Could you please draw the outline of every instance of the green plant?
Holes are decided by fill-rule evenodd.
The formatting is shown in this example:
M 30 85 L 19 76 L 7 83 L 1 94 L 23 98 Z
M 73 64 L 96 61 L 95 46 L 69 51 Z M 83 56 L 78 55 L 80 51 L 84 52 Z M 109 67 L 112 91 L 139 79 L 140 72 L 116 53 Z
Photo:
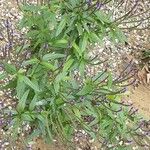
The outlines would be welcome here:
M 32 137 L 40 135 L 47 141 L 52 141 L 54 138 L 59 137 L 64 141 L 69 143 L 76 130 L 82 129 L 89 134 L 91 138 L 98 139 L 102 143 L 102 147 L 107 148 L 111 147 L 117 149 L 121 149 L 126 148 L 124 144 L 133 136 L 138 135 L 138 117 L 134 116 L 134 112 L 129 112 L 126 104 L 122 102 L 122 94 L 125 92 L 123 87 L 128 77 L 122 73 L 120 77 L 116 79 L 113 78 L 110 72 L 104 71 L 100 71 L 95 75 L 87 76 L 84 68 L 88 65 L 91 66 L 100 64 L 96 62 L 96 57 L 92 58 L 88 55 L 90 43 L 101 42 L 103 38 L 108 36 L 115 42 L 117 38 L 121 42 L 125 41 L 125 37 L 121 30 L 111 20 L 109 14 L 105 14 L 103 11 L 99 10 L 98 2 L 89 5 L 86 1 L 74 0 L 62 1 L 52 0 L 50 5 L 39 6 L 27 5 L 23 6 L 22 9 L 24 16 L 20 24 L 21 28 L 25 27 L 28 31 L 27 32 L 26 37 L 30 42 L 26 48 L 21 47 L 17 53 L 21 55 L 27 49 L 30 54 L 30 58 L 17 65 L 14 65 L 6 62 L 2 62 L 6 72 L 0 77 L 4 78 L 6 74 L 11 78 L 8 84 L 1 87 L 11 89 L 12 95 L 16 101 L 16 107 L 11 111 L 12 117 L 11 125 L 13 125 L 13 132 L 15 137 L 17 135 L 19 126 L 23 130 L 22 126 L 29 123 L 33 130 L 30 135 Z M 123 144 L 119 145 L 116 136 Z M 79 73 L 78 79 L 75 76 L 75 72 Z M 9 111 L 6 110 L 3 112 L 7 113 Z

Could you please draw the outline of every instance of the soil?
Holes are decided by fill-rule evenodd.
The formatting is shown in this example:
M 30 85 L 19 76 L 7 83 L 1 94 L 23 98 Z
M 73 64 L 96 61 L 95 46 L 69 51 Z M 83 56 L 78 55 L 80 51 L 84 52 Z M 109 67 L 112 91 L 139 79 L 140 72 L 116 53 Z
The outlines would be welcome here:
M 58 143 L 52 144 L 45 144 L 45 143 L 42 139 L 38 139 L 37 138 L 36 143 L 33 147 L 32 149 L 35 150 L 66 150 L 65 146 L 63 145 L 62 147 L 62 145 Z
M 139 109 L 139 113 L 141 114 L 148 119 L 150 118 L 150 86 L 139 85 L 137 88 L 137 89 L 134 90 L 130 96 L 129 96 L 135 107 L 137 107 Z

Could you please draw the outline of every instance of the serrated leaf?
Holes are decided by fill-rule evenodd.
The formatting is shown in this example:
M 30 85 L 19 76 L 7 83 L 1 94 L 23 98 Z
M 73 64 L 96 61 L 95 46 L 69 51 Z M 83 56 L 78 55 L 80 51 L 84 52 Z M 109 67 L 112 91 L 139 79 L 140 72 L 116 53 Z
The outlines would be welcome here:
M 25 109 L 26 103 L 27 98 L 30 91 L 31 90 L 27 90 L 23 95 L 19 101 L 19 102 L 17 106 L 17 110 L 20 112 L 21 112 Z
M 40 91 L 38 86 L 31 81 L 28 77 L 24 76 L 23 77 L 23 81 L 34 90 L 38 92 Z

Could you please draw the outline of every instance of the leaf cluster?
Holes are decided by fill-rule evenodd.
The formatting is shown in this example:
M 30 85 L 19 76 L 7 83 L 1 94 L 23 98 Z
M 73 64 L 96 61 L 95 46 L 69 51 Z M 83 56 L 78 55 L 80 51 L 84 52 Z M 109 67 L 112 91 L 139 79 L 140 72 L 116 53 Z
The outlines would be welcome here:
M 117 137 L 125 143 L 135 134 L 135 130 L 137 126 L 138 118 L 132 115 L 130 115 L 126 106 L 122 101 L 122 93 L 124 92 L 123 83 L 129 78 L 121 77 L 117 79 L 113 79 L 111 73 L 106 71 L 100 71 L 95 75 L 87 76 L 86 74 L 85 67 L 89 64 L 91 65 L 96 61 L 88 56 L 89 48 L 89 44 L 97 42 L 101 43 L 103 38 L 107 36 L 111 37 L 114 40 L 125 41 L 125 36 L 116 25 L 111 22 L 111 16 L 98 9 L 93 5 L 89 6 L 86 1 L 74 0 L 60 1 L 56 0 L 52 0 L 50 5 L 39 6 L 29 5 L 25 5 L 22 7 L 23 17 L 19 26 L 28 30 L 26 37 L 30 42 L 28 47 L 28 51 L 31 52 L 30 58 L 22 62 L 19 67 L 3 61 L 3 67 L 5 68 L 5 72 L 0 77 L 3 79 L 10 75 L 11 79 L 7 84 L 2 86 L 3 89 L 10 89 L 15 97 L 17 105 L 14 109 L 9 112 L 12 114 L 12 121 L 10 125 L 13 125 L 14 131 L 14 135 L 17 135 L 18 127 L 22 128 L 23 124 L 29 124 L 33 130 L 27 139 L 27 140 L 31 139 L 35 136 L 42 136 L 47 142 L 52 141 L 57 137 L 59 137 L 64 141 L 69 143 L 71 140 L 76 130 L 82 129 L 89 134 L 91 138 L 98 139 L 102 143 L 102 147 L 108 148 L 109 144 L 120 148 L 124 148 L 124 145 L 118 145 Z M 78 79 L 75 75 L 76 71 L 79 73 Z M 19 51 L 19 53 L 23 53 L 23 51 Z

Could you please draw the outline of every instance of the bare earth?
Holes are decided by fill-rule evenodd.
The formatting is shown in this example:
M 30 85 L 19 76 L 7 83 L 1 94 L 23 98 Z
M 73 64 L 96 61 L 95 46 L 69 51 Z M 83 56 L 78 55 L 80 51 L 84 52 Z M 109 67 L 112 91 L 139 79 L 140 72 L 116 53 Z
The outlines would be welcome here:
M 145 117 L 149 119 L 150 117 L 150 85 L 149 87 L 141 85 L 139 85 L 139 86 L 135 91 L 134 89 L 133 93 L 129 96 L 132 101 L 134 104 L 134 106 L 138 108 L 140 113 Z

